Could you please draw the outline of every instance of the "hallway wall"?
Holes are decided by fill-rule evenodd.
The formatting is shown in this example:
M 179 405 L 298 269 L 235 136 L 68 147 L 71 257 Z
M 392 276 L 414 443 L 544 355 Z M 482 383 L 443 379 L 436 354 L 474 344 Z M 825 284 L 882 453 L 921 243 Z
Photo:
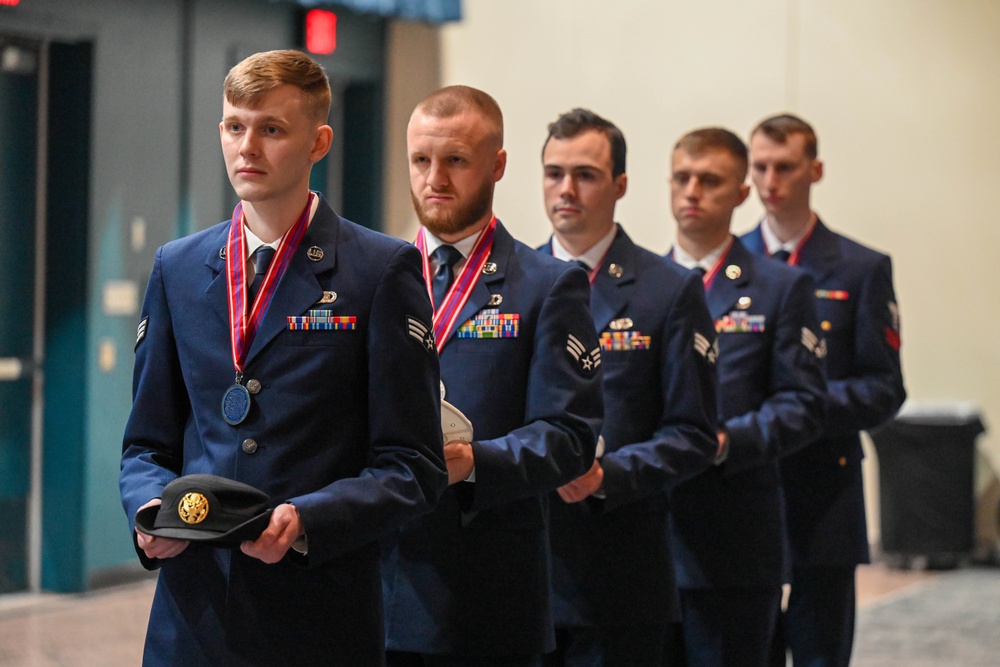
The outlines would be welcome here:
M 574 106 L 588 106 L 621 126 L 629 144 L 629 191 L 618 207 L 619 218 L 637 241 L 657 251 L 667 251 L 674 239 L 667 184 L 670 148 L 682 133 L 699 126 L 722 124 L 745 136 L 762 117 L 786 110 L 802 115 L 816 127 L 827 175 L 814 189 L 814 207 L 830 225 L 892 255 L 902 319 L 904 374 L 911 399 L 918 401 L 972 401 L 982 409 L 987 426 L 1000 420 L 1000 349 L 990 341 L 1000 326 L 1000 313 L 991 286 L 1000 229 L 992 218 L 1000 207 L 1000 137 L 995 120 L 1000 112 L 1000 6 L 989 0 L 888 0 L 876 3 L 853 0 L 737 0 L 709 3 L 566 0 L 511 0 L 501 3 L 465 2 L 465 20 L 442 30 L 442 84 L 465 83 L 491 92 L 504 110 L 509 163 L 496 197 L 496 213 L 521 239 L 536 244 L 548 236 L 548 221 L 542 208 L 540 153 L 547 123 Z M 739 233 L 751 227 L 763 212 L 755 193 L 737 212 L 734 228 Z M 1000 468 L 1000 437 L 988 433 L 979 440 L 994 468 Z

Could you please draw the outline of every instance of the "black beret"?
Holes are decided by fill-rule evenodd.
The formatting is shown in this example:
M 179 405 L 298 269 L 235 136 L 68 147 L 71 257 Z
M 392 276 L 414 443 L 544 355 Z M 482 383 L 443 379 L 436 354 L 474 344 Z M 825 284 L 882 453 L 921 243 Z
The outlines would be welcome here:
M 268 525 L 271 512 L 269 496 L 261 491 L 249 485 L 222 477 L 205 474 L 191 474 L 174 479 L 163 488 L 161 505 L 147 507 L 137 513 L 135 523 L 139 531 L 150 535 L 185 540 L 226 547 L 237 547 L 244 541 L 255 541 Z

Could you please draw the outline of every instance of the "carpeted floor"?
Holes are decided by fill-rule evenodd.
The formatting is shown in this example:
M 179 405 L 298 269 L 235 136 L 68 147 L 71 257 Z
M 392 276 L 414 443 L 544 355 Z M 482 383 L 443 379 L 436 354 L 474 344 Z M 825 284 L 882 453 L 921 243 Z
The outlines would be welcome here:
M 943 573 L 932 579 L 899 591 L 861 609 L 859 613 L 855 648 L 851 667 L 1000 667 L 1000 568 L 971 567 Z

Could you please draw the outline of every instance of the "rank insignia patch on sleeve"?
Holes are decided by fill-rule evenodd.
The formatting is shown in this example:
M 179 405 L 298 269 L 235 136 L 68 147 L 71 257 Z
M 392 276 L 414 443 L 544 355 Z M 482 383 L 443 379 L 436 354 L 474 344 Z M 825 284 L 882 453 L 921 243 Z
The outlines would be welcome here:
M 710 342 L 704 335 L 699 332 L 694 332 L 694 347 L 695 351 L 706 359 L 710 364 L 715 364 L 717 360 L 719 351 L 718 342 L 717 337 Z
M 597 347 L 588 353 L 580 340 L 571 333 L 568 336 L 566 349 L 576 362 L 582 371 L 589 374 L 595 370 L 601 363 L 600 347 Z
M 149 316 L 143 317 L 138 325 L 137 330 L 137 336 L 134 348 L 135 350 L 145 337 L 147 330 Z
M 407 328 L 408 334 L 422 345 L 429 351 L 435 349 L 435 342 L 433 330 L 421 321 L 413 316 L 407 316 Z
M 826 339 L 820 339 L 812 331 L 805 327 L 801 328 L 801 342 L 806 349 L 820 359 L 825 358 L 827 351 Z

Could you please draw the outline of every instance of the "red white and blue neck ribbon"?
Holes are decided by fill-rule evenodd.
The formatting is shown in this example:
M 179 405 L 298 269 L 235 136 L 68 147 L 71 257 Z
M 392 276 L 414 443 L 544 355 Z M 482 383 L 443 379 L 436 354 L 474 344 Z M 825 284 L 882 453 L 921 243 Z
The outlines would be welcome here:
M 226 253 L 226 270 L 232 357 L 238 378 L 242 373 L 244 362 L 281 277 L 289 264 L 308 227 L 314 194 L 310 192 L 306 205 L 295 224 L 283 235 L 250 310 L 247 305 L 248 293 L 246 274 L 247 251 L 242 201 L 235 207 L 232 217 Z
M 482 274 L 482 270 L 490 254 L 495 234 L 497 220 L 494 216 L 490 222 L 481 232 L 471 253 L 459 274 L 453 282 L 441 304 L 435 304 L 433 326 L 437 350 L 439 354 L 456 327 L 459 314 L 471 295 Z M 425 282 L 429 295 L 433 303 L 432 271 L 427 253 L 423 227 L 418 232 L 415 245 L 421 252 Z

